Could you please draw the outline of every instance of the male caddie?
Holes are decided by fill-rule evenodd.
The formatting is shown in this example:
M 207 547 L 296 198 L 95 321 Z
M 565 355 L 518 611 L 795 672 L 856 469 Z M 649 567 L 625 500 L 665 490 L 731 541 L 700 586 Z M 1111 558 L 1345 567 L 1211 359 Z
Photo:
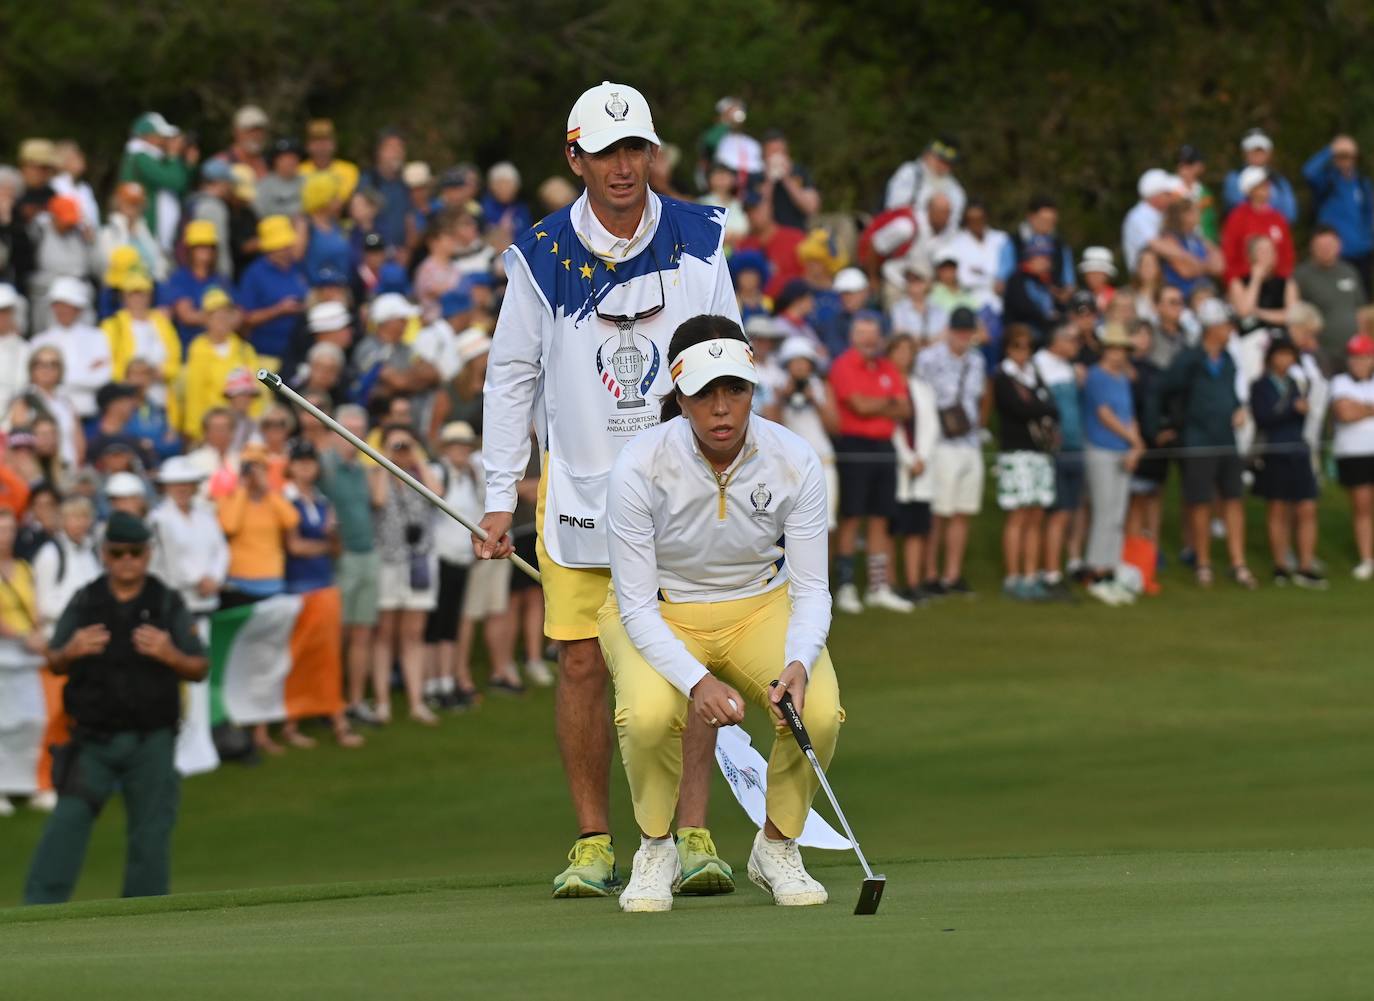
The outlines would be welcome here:
M 556 732 L 580 834 L 569 855 L 570 865 L 554 880 L 555 897 L 605 896 L 619 883 L 609 829 L 610 722 L 607 711 L 608 675 L 597 641 L 597 613 L 607 599 L 610 579 L 605 519 L 607 482 L 611 466 L 625 442 L 659 422 L 659 401 L 672 390 L 667 354 L 671 334 L 689 317 L 710 313 L 740 320 L 723 250 L 724 211 L 661 197 L 648 190 L 648 176 L 660 145 L 646 100 L 631 86 L 605 82 L 579 96 L 568 119 L 565 154 L 587 190 L 571 205 L 538 222 L 506 251 L 504 261 L 509 283 L 491 348 L 484 398 L 484 457 L 487 475 L 486 543 L 473 541 L 479 559 L 507 556 L 517 485 L 527 465 L 531 418 L 545 453 L 537 505 L 538 553 L 546 604 L 546 633 L 560 645 Z M 680 893 L 720 893 L 734 890 L 731 868 L 719 859 L 704 822 L 715 734 L 693 719 L 684 735 L 684 771 L 677 809 L 677 837 L 683 875 Z
M 34 855 L 24 891 L 25 903 L 54 903 L 68 900 L 80 870 L 94 822 L 115 791 L 123 794 L 129 836 L 123 896 L 161 895 L 169 891 L 171 841 L 180 791 L 173 758 L 181 703 L 179 682 L 201 680 L 209 667 L 191 617 L 178 593 L 148 574 L 150 530 L 141 519 L 125 512 L 114 512 L 110 518 L 102 547 L 106 573 L 75 594 L 56 623 L 48 656 L 51 670 L 68 678 L 62 698 L 72 726 L 72 739 L 54 762 L 54 780 L 60 797 Z

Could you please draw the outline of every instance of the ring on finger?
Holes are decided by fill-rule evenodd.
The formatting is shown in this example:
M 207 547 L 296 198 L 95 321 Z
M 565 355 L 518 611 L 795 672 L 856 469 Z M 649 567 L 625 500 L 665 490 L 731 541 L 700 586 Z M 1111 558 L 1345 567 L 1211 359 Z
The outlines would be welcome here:
M 718 718 L 713 716 L 708 722 L 708 725 L 717 726 L 719 722 Z

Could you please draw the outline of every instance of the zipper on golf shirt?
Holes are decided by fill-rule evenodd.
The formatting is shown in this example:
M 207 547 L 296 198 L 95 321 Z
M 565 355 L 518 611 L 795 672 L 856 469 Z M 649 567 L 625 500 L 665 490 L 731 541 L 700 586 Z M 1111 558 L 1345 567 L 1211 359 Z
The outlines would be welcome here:
M 724 474 L 717 471 L 703 455 L 703 460 L 716 482 L 718 490 L 718 522 L 725 522 L 727 513 L 727 489 L 734 476 L 742 466 L 746 462 L 758 451 L 753 447 L 749 452 L 740 459 L 728 473 Z

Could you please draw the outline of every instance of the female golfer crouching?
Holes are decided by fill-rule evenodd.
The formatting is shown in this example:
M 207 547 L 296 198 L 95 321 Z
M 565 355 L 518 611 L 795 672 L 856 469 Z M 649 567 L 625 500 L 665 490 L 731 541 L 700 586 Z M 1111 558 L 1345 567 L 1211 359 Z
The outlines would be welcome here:
M 836 678 L 825 644 L 832 613 L 827 576 L 827 501 L 822 466 L 810 444 L 781 426 L 750 414 L 758 376 L 747 339 L 736 323 L 721 316 L 697 316 L 682 323 L 672 338 L 668 354 L 675 389 L 664 402 L 664 423 L 633 438 L 611 469 L 607 509 L 613 591 L 599 615 L 600 642 L 616 689 L 615 722 L 642 841 L 619 906 L 626 911 L 669 911 L 680 872 L 678 852 L 669 833 L 682 769 L 682 735 L 689 708 L 713 726 L 729 726 L 743 720 L 746 699 L 772 712 L 776 736 L 768 766 L 767 823 L 754 842 L 748 865 L 749 877 L 783 906 L 825 903 L 827 890 L 806 872 L 796 843 L 818 783 L 774 706 L 786 689 L 800 710 L 822 764 L 829 765 L 843 717 Z

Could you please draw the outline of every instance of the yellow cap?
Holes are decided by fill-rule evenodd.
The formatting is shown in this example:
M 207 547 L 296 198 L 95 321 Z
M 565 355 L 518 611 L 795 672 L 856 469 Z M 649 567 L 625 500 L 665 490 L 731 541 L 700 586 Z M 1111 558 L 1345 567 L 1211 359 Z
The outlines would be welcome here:
M 281 250 L 293 246 L 296 241 L 296 234 L 289 217 L 284 215 L 272 215 L 259 220 L 257 230 L 260 251 L 265 254 Z
M 203 246 L 218 246 L 218 235 L 217 228 L 214 222 L 210 220 L 194 220 L 187 223 L 184 232 L 185 243 L 188 247 Z
M 120 287 L 127 273 L 132 269 L 139 267 L 141 259 L 137 248 L 132 245 L 125 244 L 117 246 L 111 251 L 107 268 L 103 281 L 105 285 L 116 288 Z
M 206 290 L 201 299 L 201 310 L 208 313 L 216 310 L 233 307 L 233 301 L 225 291 L 216 286 Z
M 797 246 L 797 259 L 803 262 L 812 261 L 823 263 L 832 276 L 847 264 L 847 256 L 836 248 L 830 234 L 822 227 L 810 231 L 804 241 Z
M 327 207 L 329 203 L 338 197 L 338 181 L 334 174 L 326 169 L 307 175 L 302 188 L 302 207 L 304 212 L 308 214 L 319 211 Z
M 118 287 L 123 293 L 136 292 L 151 292 L 153 288 L 153 283 L 148 275 L 140 269 L 133 269 L 125 273 L 122 283 Z

